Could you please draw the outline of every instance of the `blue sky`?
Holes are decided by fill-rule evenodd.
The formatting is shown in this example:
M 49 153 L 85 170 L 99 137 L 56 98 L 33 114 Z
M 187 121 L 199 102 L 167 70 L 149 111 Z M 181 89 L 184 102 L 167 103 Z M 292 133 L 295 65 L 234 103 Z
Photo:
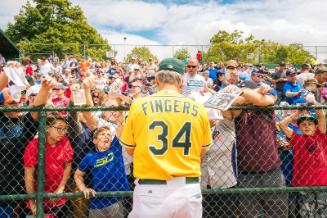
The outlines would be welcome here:
M 236 29 L 243 31 L 245 35 L 253 34 L 255 38 L 276 41 L 282 43 L 301 43 L 305 45 L 327 45 L 327 30 L 326 25 L 327 15 L 325 11 L 327 0 L 207 0 L 190 1 L 182 0 L 70 0 L 81 7 L 90 24 L 104 37 L 112 44 L 127 44 L 152 45 L 175 44 L 182 46 L 186 44 L 195 44 L 200 45 L 209 44 L 211 36 L 221 30 L 232 31 Z M 1 0 L 0 15 L 0 28 L 5 29 L 8 22 L 13 20 L 21 7 L 28 0 Z M 169 54 L 178 47 L 164 49 L 160 47 L 156 51 L 161 57 Z M 121 56 L 121 46 L 115 46 Z M 198 49 L 193 46 L 193 50 Z M 127 40 L 123 41 L 125 36 Z M 127 51 L 132 48 L 128 47 Z

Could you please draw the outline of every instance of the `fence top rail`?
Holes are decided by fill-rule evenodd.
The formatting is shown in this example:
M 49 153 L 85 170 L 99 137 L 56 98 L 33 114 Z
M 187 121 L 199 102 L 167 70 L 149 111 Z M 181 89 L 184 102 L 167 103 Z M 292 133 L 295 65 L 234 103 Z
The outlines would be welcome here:
M 20 112 L 33 111 L 31 112 L 42 111 L 125 111 L 129 110 L 129 107 L 124 107 L 92 106 L 93 107 L 87 106 L 80 106 L 58 107 L 50 107 L 52 106 L 46 107 L 45 106 L 39 107 L 31 107 L 26 106 L 22 107 L 0 107 L 0 112 Z M 327 105 L 323 105 L 299 106 L 294 105 L 286 106 L 279 106 L 274 106 L 261 107 L 253 106 L 233 106 L 228 110 L 294 110 L 315 109 L 327 109 Z
M 202 189 L 202 194 L 214 194 L 212 193 L 221 194 L 242 194 L 265 193 L 279 193 L 302 192 L 327 192 L 327 186 L 303 187 L 287 187 L 274 187 L 242 188 L 224 189 L 220 188 L 212 189 Z M 69 198 L 80 198 L 84 196 L 82 192 L 78 192 L 70 193 L 72 192 L 60 193 L 47 193 L 43 192 L 43 197 L 48 199 L 55 198 L 63 198 L 61 197 Z M 36 193 L 31 194 L 26 194 L 4 195 L 0 195 L 0 202 L 5 201 L 11 200 L 12 201 L 26 199 L 36 199 Z M 133 191 L 114 191 L 112 192 L 97 192 L 96 197 L 107 197 L 128 196 L 132 196 Z

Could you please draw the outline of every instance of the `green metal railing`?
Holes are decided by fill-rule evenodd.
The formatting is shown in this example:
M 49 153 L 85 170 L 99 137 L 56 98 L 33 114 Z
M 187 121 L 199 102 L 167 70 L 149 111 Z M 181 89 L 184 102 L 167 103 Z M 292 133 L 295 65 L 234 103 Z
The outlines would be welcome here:
M 43 201 L 44 199 L 65 197 L 70 199 L 83 197 L 83 192 L 54 194 L 44 192 L 45 184 L 45 147 L 46 137 L 45 139 L 46 132 L 45 128 L 47 112 L 52 111 L 124 111 L 128 110 L 128 107 L 106 107 L 102 106 L 98 107 L 80 107 L 72 106 L 70 107 L 62 107 L 58 108 L 50 107 L 4 107 L 0 108 L 0 112 L 39 112 L 39 125 L 38 129 L 39 137 L 38 155 L 37 184 L 37 192 L 33 194 L 0 195 L 0 201 L 10 201 L 31 199 L 36 200 L 37 206 L 37 218 L 44 218 L 44 210 Z M 327 186 L 321 186 L 317 187 L 277 187 L 255 188 L 244 188 L 222 189 L 209 189 L 211 190 L 204 189 L 202 194 L 210 194 L 214 193 L 219 194 L 240 194 L 263 193 L 275 193 L 308 191 L 317 192 L 323 192 L 327 191 Z M 315 105 L 313 106 L 273 106 L 262 108 L 263 107 L 247 106 L 234 106 L 229 109 L 233 110 L 279 110 L 283 109 L 292 110 L 315 109 L 322 109 L 327 110 L 327 105 Z M 133 191 L 117 191 L 115 192 L 97 192 L 96 197 L 132 196 Z

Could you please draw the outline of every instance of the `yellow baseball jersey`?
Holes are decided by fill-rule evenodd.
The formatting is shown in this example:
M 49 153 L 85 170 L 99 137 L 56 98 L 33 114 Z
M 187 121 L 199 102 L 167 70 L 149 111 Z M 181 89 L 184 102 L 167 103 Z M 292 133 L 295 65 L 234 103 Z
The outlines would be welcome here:
M 139 99 L 132 104 L 120 140 L 123 146 L 134 149 L 134 177 L 140 179 L 153 179 L 168 180 L 174 177 L 196 177 L 200 176 L 200 155 L 203 147 L 208 147 L 211 143 L 211 131 L 207 113 L 203 106 L 195 101 L 185 97 L 173 90 L 164 90 L 147 97 Z

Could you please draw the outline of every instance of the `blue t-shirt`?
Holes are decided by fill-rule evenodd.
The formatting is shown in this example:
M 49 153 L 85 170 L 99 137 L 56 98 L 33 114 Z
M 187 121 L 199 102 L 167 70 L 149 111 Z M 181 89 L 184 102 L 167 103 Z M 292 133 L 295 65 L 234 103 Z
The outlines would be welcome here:
M 277 97 L 278 93 L 277 95 L 277 90 L 273 88 L 268 91 L 269 94 L 274 96 Z M 257 87 L 259 88 L 261 85 L 265 84 L 265 82 L 261 82 L 263 83 L 258 83 Z
M 251 80 L 251 77 L 246 73 L 239 73 L 239 79 L 244 81 L 247 80 Z
M 208 69 L 209 73 L 209 78 L 211 78 L 214 82 L 217 78 L 217 76 L 218 70 L 216 68 L 211 68 L 213 69 Z
M 283 91 L 283 95 L 287 96 L 286 95 L 287 92 L 299 92 L 301 89 L 301 84 L 297 82 L 296 83 L 295 85 L 292 83 L 288 81 L 287 81 L 284 86 Z M 299 103 L 305 103 L 304 99 L 301 98 L 300 95 L 296 95 L 298 96 L 290 97 L 286 97 L 286 100 L 289 104 L 293 105 Z
M 87 154 L 79 164 L 79 169 L 84 172 L 91 172 L 92 182 L 91 188 L 98 192 L 113 191 L 126 191 L 130 190 L 124 166 L 123 158 L 122 153 L 122 149 L 120 145 L 119 141 L 116 136 L 112 142 L 111 146 L 107 151 L 101 152 L 91 152 Z M 98 209 L 107 207 L 121 200 L 123 197 L 109 197 L 105 198 L 91 198 L 89 207 L 92 209 Z

